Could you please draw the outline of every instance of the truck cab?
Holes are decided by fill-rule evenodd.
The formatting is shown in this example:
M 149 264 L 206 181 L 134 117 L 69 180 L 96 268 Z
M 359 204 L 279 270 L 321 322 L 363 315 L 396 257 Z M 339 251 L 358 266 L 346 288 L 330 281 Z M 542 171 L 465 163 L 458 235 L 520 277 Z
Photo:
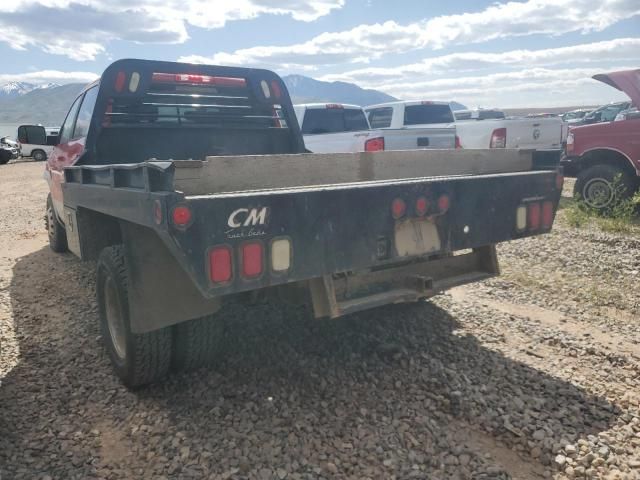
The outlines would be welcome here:
M 360 106 L 347 104 L 331 103 L 294 104 L 294 109 L 298 123 L 302 132 L 306 148 L 311 152 L 320 153 L 349 152 L 377 151 L 384 150 L 384 140 L 380 132 L 371 130 L 364 111 Z
M 574 193 L 591 207 L 600 210 L 610 209 L 616 202 L 630 197 L 637 191 L 640 177 L 640 117 L 630 115 L 619 121 L 615 121 L 615 115 L 603 122 L 571 127 L 568 134 L 565 153 L 562 162 L 566 173 L 577 177 Z M 640 69 L 594 75 L 594 79 L 626 93 L 631 101 L 624 103 L 640 106 Z

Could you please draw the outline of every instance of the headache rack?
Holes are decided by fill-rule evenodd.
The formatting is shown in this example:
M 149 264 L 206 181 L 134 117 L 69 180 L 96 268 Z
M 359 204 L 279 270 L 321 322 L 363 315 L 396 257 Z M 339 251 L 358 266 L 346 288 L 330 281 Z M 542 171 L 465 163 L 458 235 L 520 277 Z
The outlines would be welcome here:
M 280 100 L 284 91 L 278 80 L 264 78 L 255 80 L 246 76 L 232 76 L 191 72 L 208 68 L 182 64 L 171 64 L 171 70 L 158 62 L 141 62 L 140 65 L 131 65 L 132 71 L 126 68 L 115 73 L 112 93 L 107 100 L 102 126 L 108 128 L 125 126 L 129 128 L 212 127 L 243 129 L 287 129 L 288 125 Z M 244 70 L 251 73 L 255 70 Z

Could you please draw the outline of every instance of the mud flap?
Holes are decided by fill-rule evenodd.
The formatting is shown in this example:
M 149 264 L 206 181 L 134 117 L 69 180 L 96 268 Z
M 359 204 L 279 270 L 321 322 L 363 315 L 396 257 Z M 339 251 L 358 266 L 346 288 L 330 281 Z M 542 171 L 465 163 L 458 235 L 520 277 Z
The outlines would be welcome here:
M 189 276 L 178 263 L 155 232 L 150 229 L 123 221 L 122 226 L 122 235 L 126 253 L 126 259 L 129 272 L 129 304 L 132 332 L 143 333 L 217 312 L 221 305 L 220 298 L 206 299 L 198 290 Z

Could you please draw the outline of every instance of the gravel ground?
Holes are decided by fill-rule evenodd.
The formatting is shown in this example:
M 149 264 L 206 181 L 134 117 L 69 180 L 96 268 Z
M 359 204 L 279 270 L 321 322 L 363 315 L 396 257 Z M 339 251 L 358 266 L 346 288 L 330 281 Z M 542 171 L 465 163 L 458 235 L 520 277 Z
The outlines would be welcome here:
M 72 255 L 54 255 L 48 248 L 42 220 L 47 187 L 41 178 L 42 164 L 27 162 L 0 167 L 0 239 L 5 247 L 0 254 L 0 478 L 5 479 L 170 478 L 347 479 L 500 479 L 579 478 L 640 479 L 640 303 L 634 290 L 640 270 L 640 239 L 568 228 L 561 217 L 553 234 L 500 246 L 503 277 L 449 292 L 429 302 L 384 308 L 332 322 L 311 322 L 303 311 L 275 304 L 229 310 L 228 358 L 217 370 L 173 376 L 164 383 L 133 393 L 122 387 L 112 373 L 99 337 L 92 265 L 79 263 Z

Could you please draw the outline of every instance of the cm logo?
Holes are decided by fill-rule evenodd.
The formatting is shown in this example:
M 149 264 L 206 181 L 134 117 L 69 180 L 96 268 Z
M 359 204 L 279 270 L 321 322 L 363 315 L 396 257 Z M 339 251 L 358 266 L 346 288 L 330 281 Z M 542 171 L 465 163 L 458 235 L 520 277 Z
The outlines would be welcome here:
M 231 213 L 228 219 L 228 226 L 232 228 L 247 227 L 251 226 L 264 225 L 266 224 L 268 215 L 268 207 L 262 207 L 258 208 L 239 208 Z

